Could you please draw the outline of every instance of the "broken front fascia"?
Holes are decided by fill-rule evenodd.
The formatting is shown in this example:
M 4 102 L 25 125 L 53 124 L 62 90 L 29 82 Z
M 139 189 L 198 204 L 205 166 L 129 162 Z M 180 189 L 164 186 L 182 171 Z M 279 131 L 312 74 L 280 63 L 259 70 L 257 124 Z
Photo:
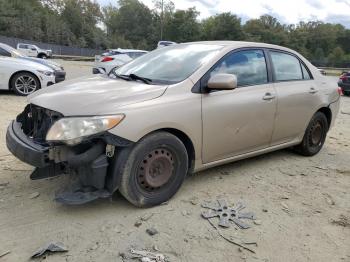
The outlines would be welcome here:
M 106 197 L 111 196 L 118 186 L 115 167 L 116 155 L 114 152 L 115 147 L 126 147 L 131 146 L 133 142 L 116 136 L 108 132 L 104 132 L 84 138 L 82 142 L 73 146 L 55 142 L 47 143 L 44 138 L 48 130 L 52 124 L 63 116 L 58 113 L 42 108 L 32 108 L 30 112 L 26 110 L 21 114 L 9 125 L 6 137 L 7 147 L 16 157 L 25 162 L 36 167 L 30 178 L 34 180 L 56 176 L 63 174 L 78 175 L 78 182 L 70 192 L 65 192 L 55 197 L 59 201 L 68 204 L 80 204 L 85 203 L 100 197 Z M 31 118 L 37 118 L 33 122 Z

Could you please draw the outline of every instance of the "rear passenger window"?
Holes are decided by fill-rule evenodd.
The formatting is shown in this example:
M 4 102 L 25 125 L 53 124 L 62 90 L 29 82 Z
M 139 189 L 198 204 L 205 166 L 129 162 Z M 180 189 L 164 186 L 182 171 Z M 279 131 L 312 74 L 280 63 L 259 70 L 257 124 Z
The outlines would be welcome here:
M 227 56 L 221 61 L 215 67 L 210 74 L 210 76 L 221 73 L 232 74 L 236 75 L 238 82 L 238 86 L 253 85 L 264 84 L 268 82 L 267 68 L 264 54 L 262 50 L 248 50 L 246 51 L 242 51 L 236 52 Z
M 272 51 L 270 51 L 275 76 L 275 80 L 278 81 L 283 81 L 302 80 L 303 78 L 302 70 L 300 64 L 299 60 L 295 56 L 284 53 Z
M 303 74 L 303 78 L 304 80 L 308 80 L 312 79 L 312 78 L 309 72 L 303 64 L 301 63 L 302 70 Z

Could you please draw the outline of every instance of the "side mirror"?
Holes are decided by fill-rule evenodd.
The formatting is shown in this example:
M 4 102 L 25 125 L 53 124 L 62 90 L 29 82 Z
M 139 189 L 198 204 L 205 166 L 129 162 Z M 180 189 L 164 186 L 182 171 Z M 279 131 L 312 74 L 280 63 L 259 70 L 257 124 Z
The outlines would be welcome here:
M 232 90 L 236 88 L 237 88 L 237 78 L 235 75 L 231 74 L 216 74 L 211 77 L 210 78 L 208 82 L 208 89 L 213 90 Z

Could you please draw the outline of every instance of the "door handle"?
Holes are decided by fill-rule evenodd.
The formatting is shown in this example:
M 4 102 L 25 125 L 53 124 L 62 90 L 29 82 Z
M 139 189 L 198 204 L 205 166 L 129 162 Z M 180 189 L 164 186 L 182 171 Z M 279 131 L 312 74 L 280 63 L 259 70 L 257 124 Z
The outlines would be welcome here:
M 311 87 L 309 91 L 310 94 L 314 94 L 318 92 L 318 90 L 313 87 Z
M 275 99 L 275 95 L 270 93 L 266 93 L 263 98 L 263 100 L 267 100 L 267 101 Z

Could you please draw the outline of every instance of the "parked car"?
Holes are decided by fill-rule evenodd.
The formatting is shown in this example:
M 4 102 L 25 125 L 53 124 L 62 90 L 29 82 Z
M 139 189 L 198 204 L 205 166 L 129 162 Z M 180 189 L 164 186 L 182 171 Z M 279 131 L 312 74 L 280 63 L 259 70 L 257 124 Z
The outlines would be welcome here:
M 177 44 L 176 42 L 168 41 L 159 41 L 157 45 L 157 48 L 161 48 L 172 45 Z
M 348 72 L 343 72 L 339 79 L 338 84 L 338 85 L 342 90 L 343 94 L 346 96 L 350 96 L 350 71 Z
M 3 56 L 12 57 L 21 59 L 25 60 L 39 63 L 47 66 L 54 70 L 55 78 L 55 83 L 57 83 L 65 80 L 66 74 L 65 70 L 64 69 L 61 65 L 50 60 L 46 60 L 37 58 L 29 57 L 24 55 L 14 48 L 8 45 L 1 43 L 0 44 L 0 55 Z
M 13 90 L 17 95 L 25 96 L 31 94 L 37 90 L 46 87 L 55 83 L 55 79 L 54 70 L 47 66 L 36 62 L 28 61 L 22 59 L 5 56 L 0 55 L 0 90 Z
M 111 70 L 117 67 L 119 67 L 143 55 L 147 53 L 148 52 L 143 50 L 123 49 L 112 49 L 105 53 L 104 53 L 100 56 L 95 56 L 95 61 L 93 69 L 93 74 L 98 74 L 103 73 L 107 74 L 111 72 Z
M 52 50 L 46 50 L 42 49 L 35 45 L 30 44 L 18 43 L 17 45 L 17 49 L 25 55 L 31 57 L 35 57 L 43 59 L 46 59 L 52 56 Z
M 56 200 L 68 204 L 80 204 L 99 198 L 109 197 L 118 189 L 124 197 L 136 206 L 145 207 L 160 204 L 170 199 L 179 189 L 187 174 L 234 161 L 281 149 L 292 147 L 298 153 L 305 156 L 313 156 L 321 150 L 329 130 L 334 123 L 339 109 L 340 92 L 337 86 L 319 73 L 316 67 L 295 51 L 279 46 L 258 43 L 213 41 L 181 44 L 155 50 L 111 72 L 110 76 L 103 75 L 74 80 L 58 88 L 50 87 L 36 92 L 29 97 L 29 103 L 21 114 L 9 125 L 6 138 L 8 149 L 21 160 L 36 167 L 30 178 L 36 179 L 59 175 L 63 173 L 78 174 L 80 185 L 73 190 L 56 195 Z

